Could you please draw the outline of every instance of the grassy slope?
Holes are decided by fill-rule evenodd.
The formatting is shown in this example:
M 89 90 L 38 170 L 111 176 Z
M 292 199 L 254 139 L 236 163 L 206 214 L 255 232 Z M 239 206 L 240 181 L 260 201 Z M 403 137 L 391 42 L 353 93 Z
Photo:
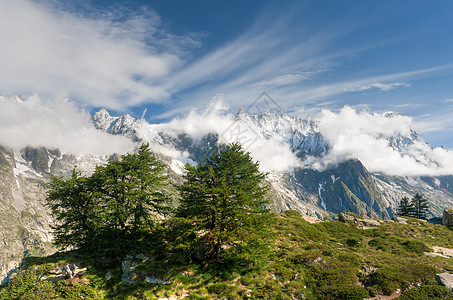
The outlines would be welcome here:
M 0 298 L 43 299 L 49 298 L 76 299 L 104 298 L 131 299 L 156 299 L 162 297 L 190 297 L 194 299 L 219 299 L 223 297 L 230 299 L 316 299 L 361 299 L 378 294 L 390 294 L 398 289 L 405 290 L 421 283 L 421 286 L 404 293 L 407 299 L 433 299 L 447 296 L 446 290 L 435 283 L 434 276 L 441 271 L 453 272 L 453 260 L 444 258 L 427 256 L 422 253 L 432 246 L 452 247 L 453 243 L 453 231 L 443 226 L 431 224 L 412 219 L 408 225 L 390 222 L 376 229 L 359 230 L 352 224 L 327 221 L 317 224 L 309 224 L 296 212 L 291 211 L 272 215 L 272 233 L 261 240 L 268 244 L 268 248 L 258 247 L 248 254 L 228 258 L 224 265 L 216 267 L 207 267 L 200 264 L 184 263 L 184 259 L 178 263 L 163 259 L 151 251 L 141 251 L 153 259 L 137 267 L 140 273 L 153 275 L 170 280 L 171 285 L 157 285 L 143 282 L 129 287 L 120 281 L 121 270 L 119 265 L 106 267 L 97 266 L 76 253 L 61 253 L 45 258 L 29 258 L 24 267 L 26 271 L 17 276 L 13 284 L 0 288 Z M 66 262 L 79 262 L 82 267 L 89 267 L 80 284 L 54 283 L 47 281 L 38 281 L 38 277 L 45 271 Z M 107 282 L 103 278 L 108 270 L 115 276 Z

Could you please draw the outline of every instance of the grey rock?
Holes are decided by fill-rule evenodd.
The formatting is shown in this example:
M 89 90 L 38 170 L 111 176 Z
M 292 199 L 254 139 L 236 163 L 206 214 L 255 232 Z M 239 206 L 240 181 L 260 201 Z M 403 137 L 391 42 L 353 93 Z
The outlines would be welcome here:
M 349 214 L 345 213 L 340 213 L 338 216 L 338 220 L 342 222 L 353 221 L 355 220 L 355 217 Z
M 407 219 L 402 217 L 395 217 L 394 220 L 395 221 L 402 224 L 408 224 L 407 221 Z
M 107 281 L 111 280 L 114 276 L 113 275 L 110 271 L 107 271 L 107 272 L 104 277 L 104 280 Z
M 135 267 L 139 264 L 138 263 L 130 259 L 126 259 L 122 262 L 121 269 L 122 267 L 122 273 L 121 280 L 125 283 L 129 285 L 134 284 L 137 282 L 137 275 L 135 271 Z M 129 258 L 129 256 L 125 257 Z
M 365 226 L 370 227 L 377 227 L 381 226 L 381 223 L 379 221 L 372 219 L 368 218 L 364 218 L 362 219 L 357 219 L 357 221 Z
M 451 226 L 453 223 L 453 207 L 448 207 L 444 209 L 442 220 L 442 224 L 447 226 Z
M 163 285 L 169 285 L 170 283 L 171 282 L 160 278 L 154 277 L 150 277 L 146 276 L 145 279 L 146 282 L 154 284 Z
M 324 261 L 322 257 L 318 257 L 314 259 L 307 262 L 307 265 L 312 265 L 322 263 L 324 263 Z
M 436 279 L 438 283 L 444 286 L 453 292 L 453 274 L 447 273 L 441 273 L 436 275 Z

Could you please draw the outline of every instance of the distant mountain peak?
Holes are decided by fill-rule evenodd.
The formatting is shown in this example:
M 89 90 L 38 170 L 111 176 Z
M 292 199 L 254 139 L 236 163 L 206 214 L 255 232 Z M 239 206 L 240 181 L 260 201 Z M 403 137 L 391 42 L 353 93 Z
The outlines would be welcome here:
M 23 99 L 21 95 L 17 94 L 12 94 L 12 95 L 1 97 L 0 98 L 3 98 L 9 101 L 10 101 L 21 104 L 25 102 L 25 100 Z

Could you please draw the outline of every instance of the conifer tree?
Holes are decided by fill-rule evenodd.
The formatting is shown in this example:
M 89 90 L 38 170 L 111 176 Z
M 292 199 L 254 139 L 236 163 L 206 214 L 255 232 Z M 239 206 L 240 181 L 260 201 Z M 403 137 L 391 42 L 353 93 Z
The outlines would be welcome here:
M 111 257 L 120 259 L 137 239 L 151 229 L 154 224 L 153 220 L 157 214 L 164 214 L 168 212 L 165 202 L 168 198 L 163 189 L 166 184 L 167 177 L 163 175 L 164 165 L 155 158 L 149 151 L 149 147 L 146 143 L 140 147 L 138 153 L 122 155 L 120 160 L 111 160 L 104 166 L 98 166 L 91 177 L 83 177 L 75 169 L 71 178 L 65 180 L 61 178 L 54 178 L 49 187 L 48 202 L 52 212 L 60 224 L 55 227 L 55 244 L 62 248 L 70 246 L 91 252 L 102 253 Z
M 220 263 L 222 246 L 234 247 L 241 243 L 246 242 L 248 233 L 258 226 L 257 219 L 266 213 L 264 197 L 268 189 L 264 182 L 266 174 L 260 172 L 258 162 L 253 162 L 250 153 L 243 151 L 241 144 L 233 144 L 228 146 L 219 153 L 214 153 L 196 166 L 186 165 L 185 181 L 179 188 L 181 196 L 181 203 L 177 210 L 176 216 L 189 219 L 196 230 L 203 233 L 202 237 L 209 247 L 209 258 L 213 261 Z
M 426 199 L 421 195 L 417 193 L 412 199 L 412 201 L 413 211 L 412 216 L 419 219 L 427 219 L 429 211 L 428 210 L 428 203 Z
M 81 173 L 74 168 L 71 177 L 65 180 L 54 177 L 52 181 L 49 185 L 49 190 L 47 202 L 55 218 L 57 224 L 54 228 L 54 244 L 63 249 L 68 247 L 87 248 L 96 240 L 95 234 L 98 226 L 100 206 L 98 204 L 98 199 L 94 196 L 92 183 L 88 178 L 81 176 Z
M 405 196 L 401 199 L 401 200 L 399 205 L 397 209 L 397 214 L 400 216 L 412 216 L 414 209 L 413 205 L 409 198 Z

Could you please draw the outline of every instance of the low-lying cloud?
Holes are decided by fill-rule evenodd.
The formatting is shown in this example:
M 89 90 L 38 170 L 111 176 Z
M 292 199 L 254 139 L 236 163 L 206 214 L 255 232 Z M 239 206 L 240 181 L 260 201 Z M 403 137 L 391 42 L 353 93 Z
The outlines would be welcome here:
M 101 155 L 107 155 L 115 153 L 124 153 L 134 148 L 134 143 L 128 138 L 121 136 L 113 136 L 95 129 L 90 120 L 90 115 L 86 112 L 77 108 L 73 103 L 61 98 L 43 99 L 36 95 L 30 97 L 25 101 L 14 101 L 17 99 L 4 97 L 0 97 L 0 145 L 15 148 L 22 148 L 27 146 L 38 147 L 44 147 L 52 149 L 57 148 L 65 152 L 80 155 L 84 154 Z
M 345 107 L 337 113 L 329 110 L 323 110 L 319 116 L 319 130 L 330 146 L 330 153 L 319 159 L 313 159 L 313 166 L 320 169 L 337 164 L 349 159 L 359 159 L 367 169 L 373 172 L 381 172 L 388 175 L 413 176 L 433 176 L 453 174 L 453 152 L 443 148 L 433 148 L 422 139 L 413 134 L 410 129 L 414 126 L 413 120 L 409 117 L 392 114 L 374 114 L 366 112 L 360 112 L 350 107 Z M 397 137 L 392 148 L 391 141 L 392 137 Z M 401 152 L 394 148 L 399 147 Z M 408 139 L 412 133 L 412 139 Z
M 225 143 L 242 142 L 246 151 L 249 151 L 254 160 L 259 161 L 261 169 L 265 171 L 276 171 L 278 172 L 289 171 L 296 167 L 303 165 L 291 150 L 290 147 L 277 137 L 267 138 L 260 134 L 256 129 L 235 120 L 235 116 L 226 112 L 228 108 L 222 100 L 222 96 L 216 96 L 204 111 L 192 110 L 187 117 L 174 119 L 168 123 L 159 125 L 153 131 L 160 130 L 169 133 L 177 134 L 182 132 L 186 133 L 196 140 L 199 140 L 208 134 L 218 134 L 220 141 Z M 230 135 L 230 130 L 240 130 L 240 136 Z M 159 152 L 166 154 L 161 148 L 157 148 Z M 170 152 L 171 156 L 176 158 L 173 151 Z M 145 139 L 150 140 L 151 136 L 148 135 Z M 236 126 L 242 126 L 238 129 Z

